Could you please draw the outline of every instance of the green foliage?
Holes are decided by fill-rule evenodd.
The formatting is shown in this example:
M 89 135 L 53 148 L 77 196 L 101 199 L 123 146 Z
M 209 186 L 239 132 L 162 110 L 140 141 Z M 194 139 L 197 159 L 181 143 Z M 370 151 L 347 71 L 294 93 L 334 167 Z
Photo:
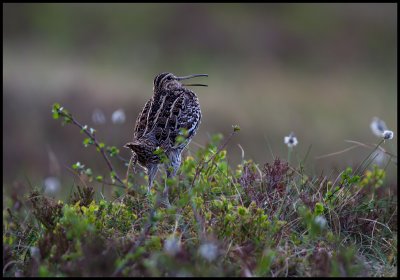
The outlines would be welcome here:
M 52 115 L 53 119 L 58 119 L 61 117 L 63 118 L 62 123 L 62 125 L 68 124 L 72 122 L 72 120 L 71 116 L 67 110 L 62 107 L 61 106 L 59 103 L 54 103 L 52 109 Z
M 323 214 L 324 210 L 324 207 L 322 203 L 321 202 L 317 202 L 315 206 L 314 212 L 316 215 L 320 215 Z
M 156 182 L 151 193 L 146 193 L 146 186 L 138 185 L 129 175 L 125 181 L 129 188 L 115 190 L 113 200 L 101 198 L 92 186 L 103 185 L 107 177 L 93 175 L 92 169 L 79 162 L 72 165 L 73 169 L 88 178 L 86 185 L 77 187 L 67 202 L 55 201 L 36 190 L 28 195 L 30 206 L 22 211 L 12 208 L 14 196 L 4 199 L 6 206 L 13 210 L 3 212 L 3 241 L 5 262 L 12 262 L 3 275 L 14 275 L 17 270 L 31 276 L 178 276 L 364 276 L 388 275 L 386 271 L 378 273 L 372 264 L 389 269 L 395 268 L 397 261 L 397 223 L 397 197 L 384 192 L 385 171 L 375 166 L 360 176 L 354 175 L 352 168 L 347 168 L 333 181 L 307 175 L 279 159 L 264 164 L 262 169 L 250 159 L 233 168 L 228 163 L 228 153 L 221 145 L 223 137 L 220 133 L 212 136 L 209 142 L 190 156 L 183 157 L 181 167 L 177 176 Z M 172 207 L 167 208 L 158 203 L 164 187 L 164 183 L 169 186 L 169 199 Z M 119 149 L 100 142 L 99 147 L 116 156 Z M 56 103 L 53 107 L 53 117 L 58 118 L 64 110 Z M 32 246 L 40 249 L 40 259 L 28 251 Z M 113 169 L 109 174 L 112 183 L 116 182 L 116 174 Z M 156 155 L 164 157 L 163 149 L 157 149 Z
M 240 131 L 240 126 L 238 125 L 234 125 L 232 126 L 234 130 L 234 132 L 236 132 Z
M 263 254 L 260 259 L 256 269 L 256 275 L 259 276 L 267 276 L 270 271 L 271 266 L 276 255 L 276 254 L 274 251 L 270 250 L 265 250 L 263 253 Z
M 90 138 L 85 138 L 83 141 L 83 143 L 84 147 L 88 147 L 90 145 L 94 144 L 94 141 Z
M 384 177 L 385 179 L 386 174 L 384 170 L 379 168 L 377 165 L 374 165 L 372 170 L 367 170 L 365 173 L 365 175 L 360 184 L 362 187 L 370 185 L 376 187 L 374 188 L 378 188 L 382 186 L 384 182 Z
M 116 156 L 118 153 L 119 155 L 119 149 L 114 146 L 107 146 L 107 151 L 111 157 Z M 104 143 L 100 143 L 100 144 L 101 148 L 104 147 L 104 144 Z M 103 144 L 102 146 L 101 144 L 102 144 Z
M 74 206 L 65 205 L 63 208 L 63 216 L 59 222 L 59 226 L 66 230 L 66 236 L 68 240 L 72 240 L 81 238 L 87 234 L 88 232 L 92 232 L 94 229 L 95 216 L 94 215 L 94 207 L 90 207 L 89 212 L 85 206 L 80 207 L 78 202 Z
M 350 185 L 358 183 L 360 180 L 360 176 L 351 174 L 353 173 L 353 172 L 352 168 L 349 167 L 342 173 L 341 178 L 340 184 L 343 185 L 350 186 Z

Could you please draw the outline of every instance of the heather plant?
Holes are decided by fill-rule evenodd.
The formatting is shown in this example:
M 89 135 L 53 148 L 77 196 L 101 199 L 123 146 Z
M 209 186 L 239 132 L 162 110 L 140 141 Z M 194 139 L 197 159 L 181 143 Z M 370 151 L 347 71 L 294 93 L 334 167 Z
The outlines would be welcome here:
M 385 170 L 370 162 L 371 153 L 356 169 L 349 167 L 335 177 L 306 175 L 303 164 L 295 166 L 281 158 L 260 165 L 249 159 L 232 168 L 228 162 L 227 143 L 241 129 L 235 125 L 227 138 L 220 134 L 213 135 L 205 146 L 182 158 L 182 164 L 176 177 L 156 180 L 151 192 L 147 195 L 147 186 L 138 184 L 134 177 L 147 175 L 132 171 L 132 162 L 121 157 L 117 147 L 108 145 L 97 138 L 96 130 L 78 122 L 72 114 L 58 104 L 53 105 L 53 118 L 77 126 L 84 135 L 83 146 L 94 146 L 107 165 L 110 174 L 100 174 L 78 161 L 70 167 L 82 178 L 65 201 L 59 201 L 47 196 L 37 187 L 24 194 L 5 195 L 3 215 L 3 276 L 272 276 L 396 276 L 397 258 L 397 199 L 385 181 Z M 115 198 L 109 199 L 96 195 L 94 187 L 97 183 L 115 189 Z M 169 186 L 171 207 L 165 207 L 159 200 L 165 184 Z M 123 165 L 128 170 L 124 177 L 118 173 L 115 164 Z M 382 141 L 374 149 L 381 147 Z

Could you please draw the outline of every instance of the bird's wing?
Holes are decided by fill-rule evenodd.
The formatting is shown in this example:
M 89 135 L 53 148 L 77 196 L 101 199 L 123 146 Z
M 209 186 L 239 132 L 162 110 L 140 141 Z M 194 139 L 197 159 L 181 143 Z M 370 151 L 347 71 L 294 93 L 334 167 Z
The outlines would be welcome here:
M 181 93 L 164 107 L 165 109 L 162 114 L 163 118 L 158 121 L 161 124 L 165 123 L 164 129 L 155 134 L 159 136 L 161 146 L 165 146 L 174 149 L 183 149 L 195 134 L 200 122 L 201 114 L 199 103 L 196 95 L 192 92 L 185 89 L 183 93 Z M 177 138 L 180 134 L 183 138 Z
M 152 106 L 153 100 L 153 98 L 149 99 L 151 100 L 148 100 L 140 113 L 137 118 L 136 121 L 134 132 L 134 139 L 138 139 L 142 137 L 146 131 L 146 129 L 149 117 L 150 110 Z
M 191 90 L 183 89 L 180 91 L 174 91 L 164 92 L 159 98 L 150 100 L 145 106 L 138 118 L 135 130 L 135 135 L 136 139 L 143 138 L 150 140 L 155 146 L 159 146 L 166 150 L 179 148 L 183 149 L 187 145 L 189 141 L 195 134 L 200 122 L 201 116 L 200 108 L 198 100 L 195 94 Z M 177 141 L 178 134 L 184 137 L 183 141 Z
M 180 123 L 182 128 L 184 129 L 186 134 L 185 136 L 189 141 L 196 133 L 202 117 L 200 107 L 197 96 L 191 91 L 187 90 L 185 95 L 184 102 L 184 106 L 178 118 L 178 123 Z

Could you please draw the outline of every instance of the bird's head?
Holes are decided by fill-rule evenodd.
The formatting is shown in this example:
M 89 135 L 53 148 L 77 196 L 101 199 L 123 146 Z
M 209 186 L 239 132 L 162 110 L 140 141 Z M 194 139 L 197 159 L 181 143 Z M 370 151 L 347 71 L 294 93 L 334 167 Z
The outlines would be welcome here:
M 171 73 L 164 72 L 156 76 L 154 80 L 153 87 L 153 91 L 155 92 L 163 90 L 174 90 L 180 88 L 184 86 L 208 86 L 204 84 L 185 84 L 181 83 L 182 80 L 203 76 L 208 76 L 208 74 L 196 74 L 180 77 L 178 77 Z

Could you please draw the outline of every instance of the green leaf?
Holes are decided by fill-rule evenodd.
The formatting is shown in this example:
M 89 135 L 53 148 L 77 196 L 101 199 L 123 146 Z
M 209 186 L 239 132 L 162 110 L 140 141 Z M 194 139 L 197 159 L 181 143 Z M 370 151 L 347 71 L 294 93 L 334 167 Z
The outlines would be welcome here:
M 78 162 L 74 164 L 73 163 L 72 168 L 75 170 L 83 169 L 84 167 L 84 165 L 79 162 Z
M 314 209 L 314 213 L 317 215 L 319 215 L 323 214 L 324 210 L 324 207 L 322 203 L 318 202 L 317 202 Z
M 59 113 L 55 111 L 53 111 L 53 116 L 52 114 L 53 119 L 58 119 L 59 117 Z
M 270 270 L 270 268 L 276 255 L 274 251 L 269 250 L 264 252 L 257 266 L 256 272 L 257 274 L 257 276 L 267 276 L 267 275 Z
M 52 113 L 53 119 L 58 119 L 59 117 L 59 110 L 61 107 L 59 103 L 54 103 L 52 107 Z
M 184 136 L 180 135 L 178 135 L 175 139 L 175 143 L 178 144 L 184 143 L 184 142 L 186 139 Z
M 112 157 L 118 154 L 119 154 L 119 149 L 114 146 L 108 146 L 107 149 L 107 151 L 110 155 Z
M 187 137 L 189 134 L 188 130 L 185 128 L 180 128 L 180 133 L 178 134 L 185 136 L 183 137 Z
M 116 174 L 115 171 L 111 171 L 110 174 L 111 179 L 112 183 L 115 183 Z
M 85 138 L 83 141 L 83 143 L 84 147 L 88 147 L 90 145 L 94 143 L 92 139 L 90 138 Z
M 96 176 L 95 179 L 96 181 L 101 182 L 103 181 L 103 176 L 99 175 L 100 176 Z
M 63 118 L 63 124 L 68 124 L 72 122 L 72 117 L 67 110 L 64 109 L 62 114 Z M 62 109 L 61 107 L 58 111 L 60 112 L 61 108 Z
M 241 217 L 242 216 L 246 215 L 247 209 L 241 206 L 240 205 L 238 209 L 238 213 Z

